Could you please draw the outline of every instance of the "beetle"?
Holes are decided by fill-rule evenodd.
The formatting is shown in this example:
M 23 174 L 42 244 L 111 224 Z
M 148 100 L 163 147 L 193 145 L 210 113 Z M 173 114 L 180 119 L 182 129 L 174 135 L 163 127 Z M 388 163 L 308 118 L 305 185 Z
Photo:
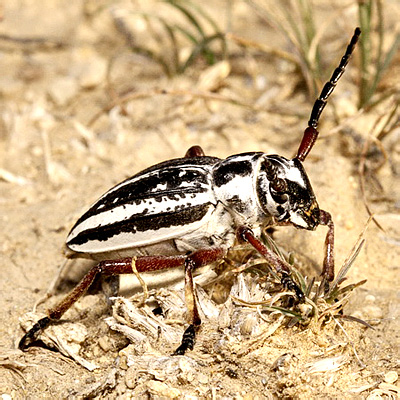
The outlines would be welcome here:
M 330 214 L 319 207 L 308 177 L 302 164 L 311 150 L 318 136 L 318 121 L 327 101 L 344 71 L 361 33 L 357 27 L 338 66 L 316 100 L 296 156 L 292 159 L 260 152 L 252 152 L 233 155 L 225 159 L 206 156 L 199 146 L 192 146 L 184 157 L 165 161 L 142 171 L 112 188 L 101 197 L 80 217 L 71 230 L 66 241 L 67 257 L 91 257 L 100 261 L 83 278 L 79 284 L 57 305 L 48 311 L 48 316 L 39 320 L 20 340 L 19 349 L 25 350 L 38 339 L 40 332 L 53 321 L 58 320 L 85 292 L 98 274 L 115 275 L 154 271 L 176 267 L 184 267 L 185 277 L 185 300 L 188 311 L 189 327 L 185 330 L 181 343 L 173 354 L 180 355 L 193 348 L 196 334 L 201 322 L 197 306 L 192 273 L 194 269 L 222 259 L 237 240 L 251 244 L 280 275 L 282 284 L 288 289 L 294 291 L 299 301 L 304 301 L 304 294 L 291 278 L 289 265 L 263 244 L 258 238 L 262 230 L 273 225 L 292 225 L 300 229 L 315 230 L 319 224 L 328 227 L 325 243 L 325 254 L 322 273 L 323 279 L 329 283 L 334 279 L 334 225 Z

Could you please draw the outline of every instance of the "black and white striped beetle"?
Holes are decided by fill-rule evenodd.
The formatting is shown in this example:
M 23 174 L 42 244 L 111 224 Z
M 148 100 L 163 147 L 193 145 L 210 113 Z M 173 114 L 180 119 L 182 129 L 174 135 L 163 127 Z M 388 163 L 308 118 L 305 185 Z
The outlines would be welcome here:
M 313 106 L 310 119 L 296 156 L 291 161 L 279 155 L 270 155 L 260 152 L 244 153 L 231 156 L 224 160 L 206 156 L 198 145 L 190 148 L 184 158 L 173 159 L 153 166 L 120 183 L 106 193 L 77 221 L 68 236 L 66 244 L 69 257 L 90 257 L 101 261 L 89 271 L 71 293 L 30 329 L 20 341 L 19 348 L 24 350 L 37 340 L 41 330 L 45 329 L 52 321 L 57 320 L 82 296 L 98 274 L 117 275 L 153 271 L 182 266 L 185 270 L 185 298 L 188 310 L 190 324 L 184 333 L 182 343 L 173 354 L 183 354 L 194 346 L 196 332 L 201 322 L 197 307 L 192 275 L 193 269 L 222 259 L 237 239 L 251 244 L 282 277 L 282 285 L 295 292 L 300 302 L 305 296 L 290 277 L 290 269 L 287 263 L 279 258 L 258 239 L 261 230 L 273 225 L 293 225 L 299 228 L 314 230 L 319 225 L 326 225 L 328 229 L 322 275 L 328 283 L 334 279 L 334 227 L 330 214 L 320 209 L 302 163 L 312 148 L 318 136 L 317 128 L 319 119 L 329 97 L 343 73 L 361 33 L 357 27 L 339 65 L 335 70 Z

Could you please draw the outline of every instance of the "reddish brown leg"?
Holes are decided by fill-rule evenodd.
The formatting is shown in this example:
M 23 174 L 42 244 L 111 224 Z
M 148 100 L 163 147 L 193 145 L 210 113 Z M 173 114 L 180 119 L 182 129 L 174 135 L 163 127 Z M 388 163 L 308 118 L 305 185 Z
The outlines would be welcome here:
M 331 215 L 327 212 L 320 209 L 319 224 L 328 226 L 328 230 L 325 241 L 325 254 L 323 264 L 323 269 L 320 276 L 324 277 L 327 283 L 334 281 L 334 224 Z M 288 226 L 292 224 L 289 222 L 279 222 L 275 225 L 284 226 Z
M 201 319 L 197 307 L 197 302 L 192 274 L 193 270 L 198 267 L 209 264 L 214 261 L 220 260 L 225 256 L 226 252 L 223 248 L 211 248 L 209 249 L 202 249 L 195 252 L 188 256 L 185 261 L 185 299 L 188 311 L 189 326 L 184 333 L 181 344 L 172 355 L 183 355 L 188 349 L 192 350 L 194 346 L 196 333 L 201 323 Z
M 206 156 L 203 150 L 200 146 L 196 145 L 191 147 L 186 151 L 185 158 L 202 157 Z
M 332 282 L 334 279 L 334 224 L 331 215 L 327 212 L 323 210 L 320 210 L 320 224 L 328 226 L 328 230 L 325 241 L 325 255 L 323 265 L 323 270 L 321 274 L 328 282 Z
M 281 276 L 281 283 L 289 290 L 294 291 L 297 297 L 300 302 L 304 301 L 304 294 L 298 285 L 294 282 L 290 276 L 291 273 L 290 266 L 287 262 L 279 258 L 275 253 L 270 250 L 258 239 L 255 236 L 251 229 L 245 226 L 242 226 L 237 229 L 237 235 L 240 240 L 250 243 L 266 260 L 270 265 L 272 265 Z
M 195 267 L 199 267 L 210 263 L 224 257 L 225 250 L 218 248 L 211 248 L 198 251 L 189 256 L 182 255 L 172 256 L 150 256 L 140 257 L 135 260 L 135 267 L 138 272 L 154 271 L 158 270 L 171 268 L 185 265 L 185 299 L 189 302 L 188 306 L 191 326 L 199 326 L 201 321 L 198 314 L 193 287 L 192 271 Z M 26 349 L 39 338 L 40 332 L 46 328 L 52 321 L 59 320 L 62 316 L 87 290 L 94 280 L 97 274 L 114 275 L 134 273 L 132 269 L 132 257 L 122 259 L 102 261 L 90 270 L 81 281 L 58 305 L 47 312 L 48 316 L 38 321 L 23 337 L 19 343 L 19 347 L 22 351 Z M 192 348 L 189 341 L 186 348 Z M 191 341 L 194 345 L 194 335 Z

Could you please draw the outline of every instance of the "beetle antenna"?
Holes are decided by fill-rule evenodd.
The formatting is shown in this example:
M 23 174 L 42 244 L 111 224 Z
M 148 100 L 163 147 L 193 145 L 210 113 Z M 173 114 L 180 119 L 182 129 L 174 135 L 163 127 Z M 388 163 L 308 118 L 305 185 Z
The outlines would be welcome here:
M 324 86 L 318 98 L 315 102 L 308 123 L 308 127 L 305 129 L 303 138 L 298 150 L 296 157 L 299 161 L 304 161 L 314 145 L 319 133 L 317 129 L 320 116 L 326 104 L 329 97 L 335 88 L 337 83 L 343 74 L 360 36 L 361 32 L 361 28 L 357 27 L 343 57 L 340 62 L 338 67 L 334 71 L 329 81 Z

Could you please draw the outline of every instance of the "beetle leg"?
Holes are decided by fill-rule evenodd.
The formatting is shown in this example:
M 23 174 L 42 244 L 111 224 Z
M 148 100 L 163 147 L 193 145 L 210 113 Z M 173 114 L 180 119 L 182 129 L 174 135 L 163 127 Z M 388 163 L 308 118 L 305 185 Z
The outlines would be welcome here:
M 202 266 L 221 259 L 225 256 L 226 252 L 223 248 L 214 247 L 216 248 L 202 249 L 198 250 L 186 257 L 185 264 L 185 299 L 188 311 L 189 326 L 185 331 L 182 338 L 181 344 L 172 355 L 183 355 L 188 350 L 192 350 L 195 342 L 196 333 L 201 323 L 201 319 L 198 311 L 196 294 L 194 289 L 194 285 L 192 273 L 195 268 Z
M 92 283 L 97 275 L 102 273 L 108 275 L 130 274 L 134 273 L 133 268 L 132 257 L 128 258 L 102 261 L 91 269 L 89 271 L 75 288 L 55 307 L 47 311 L 48 317 L 43 318 L 36 323 L 23 337 L 19 343 L 19 348 L 23 350 L 27 349 L 31 344 L 37 340 L 40 333 L 43 330 L 54 320 L 59 320 L 66 311 L 85 293 Z M 135 262 L 136 271 L 140 272 L 157 270 L 182 266 L 186 257 L 184 256 L 158 257 L 149 257 L 137 258 Z
M 326 282 L 332 282 L 334 279 L 334 224 L 331 215 L 327 212 L 323 210 L 320 210 L 319 220 L 319 224 L 328 226 L 328 231 L 326 235 L 325 244 L 325 254 L 323 264 L 323 268 L 321 274 L 326 280 Z M 281 221 L 283 222 L 278 222 L 274 225 L 280 226 L 284 226 L 291 225 L 290 223 Z
M 323 210 L 320 210 L 320 224 L 328 226 L 328 230 L 325 241 L 325 255 L 323 265 L 323 270 L 321 274 L 328 282 L 332 282 L 334 278 L 334 224 L 331 215 L 327 212 Z
M 136 266 L 136 272 L 142 272 L 153 271 L 177 267 L 185 265 L 185 296 L 189 303 L 188 305 L 191 325 L 198 327 L 200 322 L 194 296 L 192 276 L 191 275 L 193 268 L 205 265 L 224 257 L 226 250 L 219 248 L 211 248 L 209 249 L 199 250 L 188 256 L 184 255 L 170 256 L 148 256 L 138 257 L 134 262 L 132 257 L 114 260 L 108 260 L 102 261 L 91 269 L 89 271 L 72 291 L 57 305 L 53 308 L 47 311 L 48 316 L 39 320 L 21 339 L 18 347 L 22 350 L 26 350 L 31 344 L 37 340 L 42 330 L 48 327 L 52 321 L 59 320 L 62 316 L 88 289 L 98 274 L 112 275 L 129 274 L 135 273 L 133 267 Z M 186 345 L 186 349 L 191 348 L 190 345 Z M 192 341 L 194 344 L 194 335 Z M 185 340 L 182 340 L 182 346 Z
M 270 265 L 274 266 L 276 270 L 281 276 L 281 284 L 289 290 L 294 291 L 298 299 L 298 301 L 303 302 L 304 300 L 304 294 L 298 285 L 294 282 L 290 276 L 291 274 L 290 265 L 285 261 L 278 257 L 275 253 L 270 250 L 258 239 L 255 236 L 251 229 L 245 226 L 240 226 L 237 230 L 237 235 L 240 240 L 250 243 L 266 260 Z
M 190 325 L 184 332 L 180 346 L 174 351 L 173 355 L 183 355 L 188 349 L 192 350 L 194 346 L 196 333 L 201 323 L 201 319 L 198 311 L 197 304 L 196 294 L 194 289 L 194 285 L 192 273 L 196 266 L 196 264 L 192 258 L 189 255 L 185 262 L 185 300 L 188 312 L 188 317 Z
M 58 320 L 86 291 L 92 283 L 96 276 L 101 270 L 100 263 L 94 267 L 85 275 L 81 281 L 55 308 L 48 310 L 48 316 L 41 319 L 36 323 L 33 326 L 21 339 L 18 346 L 22 350 L 26 350 L 31 344 L 37 340 L 42 330 L 48 327 L 53 320 Z
M 185 155 L 185 158 L 204 157 L 205 155 L 205 153 L 201 147 L 197 145 L 190 147 L 187 151 Z

